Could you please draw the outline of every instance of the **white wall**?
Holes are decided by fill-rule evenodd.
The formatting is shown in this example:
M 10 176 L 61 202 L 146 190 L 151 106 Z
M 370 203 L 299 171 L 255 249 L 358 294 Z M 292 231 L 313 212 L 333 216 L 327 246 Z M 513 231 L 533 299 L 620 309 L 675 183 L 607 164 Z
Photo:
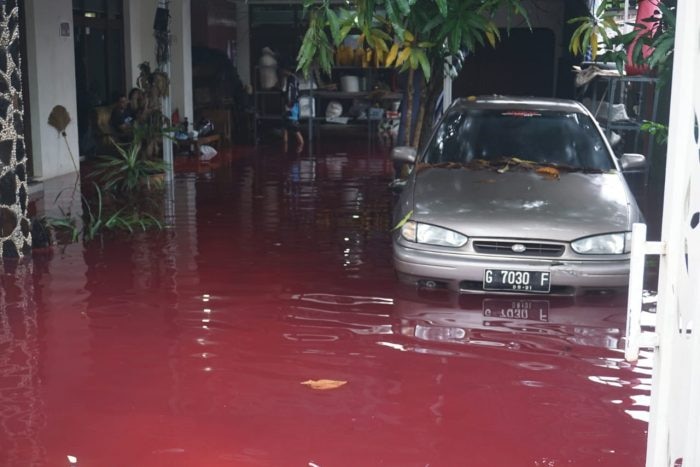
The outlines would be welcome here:
M 249 6 L 248 2 L 240 1 L 236 5 L 236 41 L 237 63 L 235 64 L 240 77 L 244 84 L 248 84 L 252 83 L 251 77 L 250 60 L 250 29 Z
M 35 178 L 44 179 L 75 172 L 74 166 L 65 141 L 58 131 L 47 123 L 50 112 L 57 105 L 62 105 L 67 109 L 72 119 L 66 130 L 68 143 L 78 165 L 78 143 L 76 84 L 72 8 L 72 0 L 27 0 L 25 4 L 26 14 L 27 55 L 29 94 L 32 136 L 32 154 Z M 70 23 L 70 37 L 60 36 L 60 23 Z
M 181 117 L 187 116 L 192 123 L 193 119 L 192 76 L 191 39 L 190 0 L 171 0 L 170 5 L 172 42 L 171 55 L 171 67 L 170 72 L 172 109 L 179 108 Z M 125 22 L 125 37 L 126 71 L 127 87 L 133 87 L 139 74 L 138 64 L 148 60 L 152 68 L 156 68 L 155 49 L 155 41 L 153 33 L 153 24 L 156 9 L 159 4 L 158 0 L 126 0 L 124 4 Z
M 172 109 L 178 108 L 181 116 L 186 116 L 192 124 L 194 117 L 192 81 L 192 53 L 190 0 L 178 0 L 171 3 L 170 7 L 172 19 L 171 30 L 173 37 L 171 68 L 171 91 Z
M 123 2 L 125 28 L 124 32 L 125 60 L 125 76 L 127 91 L 134 87 L 139 73 L 138 65 L 146 60 L 153 62 L 155 57 L 145 58 L 143 51 L 142 24 L 145 22 L 141 11 L 143 2 L 140 0 L 127 0 Z M 153 8 L 155 8 L 156 1 L 148 3 L 153 3 Z

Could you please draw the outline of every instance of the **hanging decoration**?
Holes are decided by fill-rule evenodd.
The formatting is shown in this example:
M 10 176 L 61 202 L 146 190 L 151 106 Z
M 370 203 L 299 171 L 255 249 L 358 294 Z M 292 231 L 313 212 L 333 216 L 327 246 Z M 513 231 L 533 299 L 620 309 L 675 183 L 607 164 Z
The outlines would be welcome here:
M 170 61 L 170 48 L 172 40 L 170 32 L 170 20 L 171 20 L 169 8 L 170 0 L 160 0 L 158 8 L 157 6 L 154 22 L 154 35 L 156 46 L 156 50 L 155 52 L 157 65 L 160 70 Z

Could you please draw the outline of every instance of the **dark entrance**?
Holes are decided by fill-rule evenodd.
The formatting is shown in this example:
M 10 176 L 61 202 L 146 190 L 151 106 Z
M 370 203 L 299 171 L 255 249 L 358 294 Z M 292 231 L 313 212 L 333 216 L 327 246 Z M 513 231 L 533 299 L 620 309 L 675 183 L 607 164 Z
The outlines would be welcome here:
M 538 28 L 532 30 L 522 29 L 501 30 L 502 39 L 495 48 L 481 47 L 471 56 L 466 59 L 463 70 L 453 84 L 453 95 L 457 97 L 490 94 L 548 97 L 554 96 L 555 42 L 555 35 L 550 29 Z
M 74 27 L 78 116 L 78 126 L 81 154 L 89 153 L 91 149 L 90 126 L 91 111 L 95 106 L 111 104 L 121 94 L 127 92 L 125 81 L 123 0 L 73 0 Z

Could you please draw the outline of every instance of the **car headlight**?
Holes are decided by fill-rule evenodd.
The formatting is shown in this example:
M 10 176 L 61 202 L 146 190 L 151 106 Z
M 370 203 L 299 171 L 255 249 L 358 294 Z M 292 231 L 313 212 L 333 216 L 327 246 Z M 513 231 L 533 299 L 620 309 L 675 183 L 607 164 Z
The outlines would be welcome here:
M 401 235 L 408 241 L 424 244 L 453 247 L 460 247 L 466 244 L 468 237 L 454 231 L 428 224 L 419 223 L 414 221 L 408 221 L 401 227 Z
M 583 238 L 572 242 L 571 247 L 576 253 L 583 254 L 618 254 L 629 253 L 631 244 L 631 232 L 623 233 L 607 234 Z

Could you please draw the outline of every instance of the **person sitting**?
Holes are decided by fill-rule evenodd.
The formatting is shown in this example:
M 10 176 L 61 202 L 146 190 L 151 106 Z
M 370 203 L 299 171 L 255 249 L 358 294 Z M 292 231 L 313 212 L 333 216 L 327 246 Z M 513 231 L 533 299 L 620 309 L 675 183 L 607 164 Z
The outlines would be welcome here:
M 124 94 L 119 96 L 119 97 L 112 110 L 109 123 L 112 128 L 115 132 L 117 137 L 120 141 L 127 141 L 132 138 L 133 130 L 133 122 L 134 118 L 132 112 L 128 107 L 129 102 Z
M 131 114 L 132 120 L 141 122 L 145 116 L 145 96 L 142 90 L 137 87 L 133 87 L 129 93 L 128 98 L 128 110 Z

